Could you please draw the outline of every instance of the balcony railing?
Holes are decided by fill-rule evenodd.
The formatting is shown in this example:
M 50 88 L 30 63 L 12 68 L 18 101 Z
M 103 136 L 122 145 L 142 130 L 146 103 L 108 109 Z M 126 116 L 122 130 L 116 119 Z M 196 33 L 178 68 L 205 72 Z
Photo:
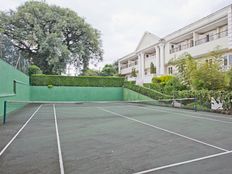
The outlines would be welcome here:
M 178 45 L 178 47 L 173 48 L 170 50 L 170 54 L 180 51 L 186 49 L 190 48 L 194 46 L 193 43 L 194 42 L 183 45 Z
M 137 65 L 139 63 L 136 61 L 132 62 L 129 64 L 129 68 L 130 67 Z
M 195 41 L 195 45 L 198 46 L 196 45 L 201 45 L 201 44 L 209 42 L 220 38 L 225 37 L 228 35 L 228 30 L 224 30 L 226 31 L 223 31 L 219 33 L 217 33 L 213 35 L 209 35 L 201 39 Z
M 228 36 L 228 30 L 224 30 L 226 31 L 223 31 L 219 33 L 217 33 L 213 35 L 209 35 L 201 39 L 195 41 L 195 46 L 200 45 L 205 43 L 210 42 L 214 40 L 222 38 Z M 171 49 L 170 50 L 170 54 L 183 50 L 190 48 L 194 46 L 193 42 L 194 43 L 193 41 L 192 43 L 190 43 L 183 45 L 177 45 L 179 46 Z
M 128 68 L 128 66 L 129 65 L 125 64 L 120 66 L 120 70 L 122 70 Z

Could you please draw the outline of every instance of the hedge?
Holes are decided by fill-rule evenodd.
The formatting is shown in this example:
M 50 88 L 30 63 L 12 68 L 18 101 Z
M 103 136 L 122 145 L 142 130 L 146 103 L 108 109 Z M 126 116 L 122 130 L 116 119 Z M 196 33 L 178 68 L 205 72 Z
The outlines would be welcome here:
M 130 82 L 124 82 L 124 87 L 139 93 L 151 98 L 156 100 L 161 99 L 167 99 L 172 98 L 172 96 L 164 94 L 154 90 L 141 86 L 136 85 Z
M 176 91 L 174 95 L 175 95 L 175 98 L 196 98 L 200 106 L 205 107 L 203 106 L 207 107 L 208 106 L 210 110 L 211 100 L 213 98 L 219 102 L 222 102 L 223 104 L 223 111 L 224 109 L 225 113 L 230 114 L 228 113 L 232 114 L 232 91 L 222 91 L 204 90 L 185 90 L 181 91 Z
M 50 85 L 57 86 L 70 86 L 89 87 L 122 87 L 124 82 L 124 78 L 118 77 L 106 77 L 94 76 L 88 77 L 84 76 L 78 77 L 70 76 L 50 75 L 32 75 L 30 81 L 32 86 L 46 86 Z

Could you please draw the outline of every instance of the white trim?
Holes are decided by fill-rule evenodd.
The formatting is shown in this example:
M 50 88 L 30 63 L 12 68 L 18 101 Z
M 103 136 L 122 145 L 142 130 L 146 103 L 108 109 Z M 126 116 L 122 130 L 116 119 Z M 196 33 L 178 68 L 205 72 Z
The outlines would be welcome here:
M 148 126 L 162 131 L 167 132 L 174 135 L 190 140 L 194 142 L 198 142 L 197 143 L 205 145 L 219 150 L 226 152 L 230 151 L 229 150 L 213 145 L 196 139 L 180 134 L 169 130 L 165 129 L 162 128 L 145 122 L 132 118 L 125 116 L 115 112 L 113 112 L 109 110 L 107 110 L 101 107 L 97 107 L 100 109 L 104 111 L 120 117 L 125 118 L 132 121 L 142 124 L 146 126 Z
M 25 123 L 14 136 L 8 143 L 1 151 L 0 154 L 0 158 L 6 150 L 13 142 L 19 134 L 26 126 L 34 116 L 39 110 L 42 106 L 41 104 L 36 110 Z
M 57 142 L 58 152 L 59 158 L 60 170 L 60 174 L 64 174 L 64 167 L 61 148 L 60 142 L 59 131 L 57 122 L 57 118 L 56 113 L 55 104 L 53 104 L 54 117 L 55 123 L 56 132 Z
M 150 169 L 143 171 L 135 173 L 133 174 L 144 174 L 156 171 L 165 169 L 178 166 L 191 163 L 204 160 L 217 157 L 220 156 L 232 153 L 232 151 L 226 151 L 228 152 L 224 152 L 211 155 L 203 157 L 190 160 L 177 163 L 175 163 L 159 167 Z

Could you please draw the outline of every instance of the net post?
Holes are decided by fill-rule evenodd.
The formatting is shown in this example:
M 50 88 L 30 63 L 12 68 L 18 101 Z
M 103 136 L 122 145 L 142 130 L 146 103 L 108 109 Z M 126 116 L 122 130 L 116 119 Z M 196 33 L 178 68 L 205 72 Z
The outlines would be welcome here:
M 4 101 L 4 111 L 3 120 L 3 124 L 7 123 L 6 122 L 7 108 L 7 101 Z
M 194 97 L 194 111 L 197 112 L 197 99 L 198 98 Z

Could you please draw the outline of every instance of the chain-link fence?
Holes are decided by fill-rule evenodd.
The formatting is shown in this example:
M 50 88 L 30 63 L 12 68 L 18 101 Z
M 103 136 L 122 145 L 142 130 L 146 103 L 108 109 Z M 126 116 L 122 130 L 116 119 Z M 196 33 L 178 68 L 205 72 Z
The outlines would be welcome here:
M 28 60 L 24 58 L 20 52 L 6 36 L 0 35 L 0 59 L 1 59 L 8 63 L 19 70 L 26 74 L 28 74 L 28 70 L 29 62 Z

